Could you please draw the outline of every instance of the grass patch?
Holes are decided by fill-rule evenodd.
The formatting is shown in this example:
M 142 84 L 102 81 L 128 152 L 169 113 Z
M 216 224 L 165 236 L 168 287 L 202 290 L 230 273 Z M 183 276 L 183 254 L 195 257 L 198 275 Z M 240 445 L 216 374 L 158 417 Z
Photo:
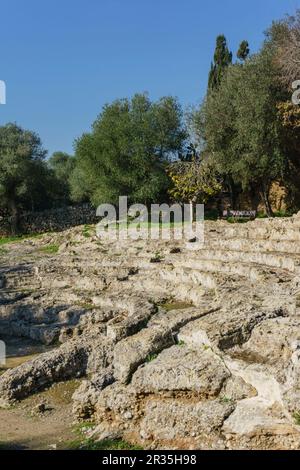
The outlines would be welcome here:
M 278 218 L 284 218 L 291 217 L 293 214 L 293 212 L 285 211 L 276 211 L 273 213 L 273 217 Z M 258 212 L 257 214 L 257 218 L 261 219 L 265 219 L 268 218 L 267 214 L 266 214 L 263 212 Z
M 41 238 L 41 237 L 46 234 L 24 234 L 26 235 L 13 236 L 5 237 L 1 237 L 0 240 L 0 245 L 3 245 L 11 243 L 18 242 L 25 240 L 32 239 Z
M 0 238 L 0 245 L 2 245 L 7 244 L 24 240 L 27 237 L 23 236 L 11 236 L 9 237 L 4 237 Z
M 43 247 L 41 247 L 39 251 L 40 251 L 47 254 L 55 254 L 57 253 L 59 249 L 59 245 L 55 244 L 50 244 Z
M 295 419 L 295 424 L 300 426 L 300 412 L 295 412 L 293 415 L 294 421 Z
M 61 382 L 54 383 L 51 387 L 36 393 L 37 394 L 27 397 L 23 402 L 32 406 L 41 402 L 45 401 L 51 405 L 57 406 L 60 405 L 66 405 L 72 403 L 72 397 L 75 391 L 81 384 L 81 379 L 73 379 Z
M 143 450 L 141 446 L 133 445 L 121 439 L 108 439 L 97 441 L 93 438 L 87 438 L 86 435 L 90 430 L 94 429 L 96 425 L 93 421 L 86 421 L 76 425 L 73 429 L 73 433 L 77 436 L 75 440 L 64 443 L 62 448 L 69 450 Z
M 274 212 L 274 217 L 284 218 L 291 217 L 293 215 L 292 212 L 286 211 L 278 211 Z
M 92 310 L 97 308 L 94 304 L 90 303 L 77 303 L 76 305 L 81 308 L 85 309 L 86 310 Z
M 264 219 L 269 217 L 263 212 L 258 212 L 256 217 L 260 219 Z
M 169 301 L 171 302 L 166 302 L 159 305 L 161 307 L 165 310 L 168 311 L 175 310 L 179 310 L 189 308 L 191 308 L 193 305 L 190 303 L 185 302 L 181 301 L 175 302 L 177 301 Z
M 85 225 L 82 231 L 82 235 L 87 238 L 89 238 L 93 235 L 91 233 L 92 227 L 90 225 Z
M 0 255 L 3 255 L 7 253 L 7 250 L 4 248 L 0 247 Z
M 68 449 L 71 450 L 143 450 L 142 447 L 130 444 L 128 442 L 121 440 L 113 440 L 109 439 L 101 441 L 96 441 L 93 439 L 87 439 L 82 441 L 76 440 L 68 444 Z
M 147 362 L 147 363 L 151 362 L 157 358 L 158 356 L 158 354 L 149 354 L 146 358 L 145 362 Z
M 223 404 L 231 403 L 232 401 L 229 397 L 225 396 L 221 396 L 219 399 L 220 403 L 225 403 Z

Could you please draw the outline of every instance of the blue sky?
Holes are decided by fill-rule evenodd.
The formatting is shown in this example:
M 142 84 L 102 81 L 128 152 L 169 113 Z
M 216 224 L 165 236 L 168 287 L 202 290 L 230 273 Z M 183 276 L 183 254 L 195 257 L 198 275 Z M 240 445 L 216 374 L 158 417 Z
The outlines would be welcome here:
M 74 139 L 89 129 L 104 104 L 116 98 L 132 96 L 136 92 L 148 91 L 152 100 L 168 94 L 176 95 L 184 106 L 200 102 L 206 90 L 207 76 L 214 49 L 216 35 L 225 33 L 232 51 L 236 51 L 240 41 L 247 38 L 253 51 L 257 50 L 263 39 L 263 33 L 273 20 L 295 11 L 300 5 L 300 0 L 253 0 L 246 2 L 239 0 L 28 0 L 1 0 L 0 9 L 1 24 L 0 31 L 0 79 L 5 80 L 7 88 L 7 105 L 0 105 L 0 124 L 12 121 L 39 133 L 46 149 L 51 153 L 56 150 L 72 152 Z

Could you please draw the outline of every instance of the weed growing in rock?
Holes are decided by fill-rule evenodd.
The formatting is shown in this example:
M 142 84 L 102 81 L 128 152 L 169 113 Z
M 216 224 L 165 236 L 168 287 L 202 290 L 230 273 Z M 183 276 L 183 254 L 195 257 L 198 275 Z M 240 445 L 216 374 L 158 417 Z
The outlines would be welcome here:
M 148 363 L 153 361 L 154 360 L 158 357 L 158 354 L 149 354 L 146 358 L 146 362 Z
M 155 253 L 155 255 L 150 259 L 150 263 L 158 263 L 162 261 L 163 260 L 163 256 L 159 253 Z
M 295 424 L 300 426 L 300 412 L 295 412 L 293 415 L 294 421 L 295 419 Z
M 227 403 L 231 403 L 232 400 L 230 398 L 225 396 L 221 396 L 219 400 L 220 402 L 225 404 Z
M 40 248 L 40 251 L 47 254 L 56 254 L 58 252 L 59 248 L 59 246 L 55 244 L 51 244 Z
M 92 236 L 90 231 L 91 227 L 89 225 L 85 225 L 83 229 L 82 234 L 84 237 L 88 238 Z

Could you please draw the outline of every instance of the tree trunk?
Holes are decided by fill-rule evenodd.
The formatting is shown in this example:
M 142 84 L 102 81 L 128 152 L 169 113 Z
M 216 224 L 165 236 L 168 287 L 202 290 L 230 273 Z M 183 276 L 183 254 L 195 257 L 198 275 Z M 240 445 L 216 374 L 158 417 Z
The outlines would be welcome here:
M 258 188 L 253 184 L 251 185 L 250 186 L 250 195 L 251 205 L 251 209 L 257 211 L 258 209 L 259 202 L 260 200 Z
M 266 188 L 265 184 L 263 182 L 261 191 L 263 202 L 265 206 L 266 213 L 268 217 L 272 217 L 274 216 L 269 199 L 268 191 Z
M 223 206 L 221 197 L 217 197 L 217 208 L 218 216 L 220 219 L 223 215 Z
M 230 198 L 231 208 L 232 210 L 236 210 L 236 193 L 234 183 L 231 177 L 229 177 L 228 181 L 228 185 L 230 194 Z
M 14 199 L 12 199 L 9 204 L 10 208 L 11 218 L 11 231 L 12 235 L 16 235 L 18 233 L 19 225 L 19 218 L 18 209 L 16 203 Z

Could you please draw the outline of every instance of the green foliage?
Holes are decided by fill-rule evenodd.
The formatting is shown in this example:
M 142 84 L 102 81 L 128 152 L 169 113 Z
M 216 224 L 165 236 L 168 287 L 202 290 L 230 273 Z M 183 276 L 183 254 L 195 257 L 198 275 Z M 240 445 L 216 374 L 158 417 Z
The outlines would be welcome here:
M 244 40 L 243 40 L 240 45 L 237 54 L 237 58 L 241 61 L 245 61 L 249 55 L 250 51 L 249 45 L 248 41 Z
M 0 238 L 0 245 L 2 245 L 14 242 L 20 241 L 24 239 L 24 237 L 16 236 L 13 236 L 9 237 L 4 237 Z
M 169 184 L 168 178 L 164 170 L 167 160 L 181 151 L 187 135 L 182 122 L 182 112 L 177 100 L 171 97 L 163 98 L 153 104 L 146 95 L 135 95 L 131 101 L 127 99 L 118 100 L 104 107 L 102 112 L 93 125 L 91 133 L 83 135 L 76 143 L 76 167 L 71 179 L 72 195 L 75 200 L 85 197 L 89 198 L 94 205 L 102 203 L 117 203 L 120 195 L 128 195 L 130 202 L 140 202 L 147 203 L 159 201 L 166 192 Z
M 218 210 L 214 209 L 213 210 L 209 210 L 205 211 L 205 215 L 204 216 L 205 220 L 216 220 L 220 217 L 219 216 Z
M 8 244 L 11 243 L 18 242 L 29 239 L 40 238 L 44 235 L 42 234 L 26 234 L 28 235 L 24 235 L 5 237 L 1 237 L 0 240 L 0 245 Z
M 40 248 L 40 251 L 47 254 L 55 254 L 57 253 L 59 249 L 59 245 L 54 244 L 50 244 Z
M 70 203 L 70 181 L 73 172 L 75 168 L 75 158 L 66 153 L 62 152 L 54 152 L 48 161 L 48 165 L 50 169 L 53 173 L 57 181 L 56 183 L 55 190 L 54 199 L 56 200 L 56 204 L 61 206 Z
M 9 210 L 12 219 L 12 231 L 16 233 L 18 226 L 18 216 L 20 208 L 27 208 L 36 209 L 44 206 L 47 200 L 48 177 L 47 168 L 44 160 L 46 155 L 45 151 L 42 147 L 40 139 L 37 134 L 23 129 L 15 124 L 8 124 L 0 127 L 0 205 Z
M 158 354 L 149 354 L 146 358 L 145 362 L 147 362 L 147 363 L 151 362 L 157 358 L 158 356 Z
M 258 212 L 256 218 L 262 219 L 267 218 L 267 214 L 266 216 L 265 212 Z
M 164 309 L 164 310 L 168 312 L 168 311 L 179 310 L 190 308 L 193 306 L 191 303 L 189 303 L 181 301 L 172 300 L 172 301 L 165 302 L 159 305 Z
M 221 404 L 222 403 L 227 404 L 227 403 L 231 403 L 232 401 L 233 400 L 226 396 L 221 396 L 219 400 Z
M 289 98 L 287 101 L 281 101 L 277 104 L 278 116 L 282 129 L 282 140 L 287 160 L 287 169 L 285 177 L 286 199 L 289 210 L 298 210 L 300 201 L 300 135 L 299 131 L 300 127 L 300 106 L 295 106 Z
M 14 124 L 0 125 L 0 209 L 10 215 L 12 233 L 18 233 L 19 211 L 44 209 L 68 204 L 72 201 L 90 201 L 96 206 L 102 203 L 118 203 L 119 196 L 127 194 L 130 203 L 140 202 L 146 204 L 166 200 L 168 196 L 179 202 L 206 202 L 224 188 L 229 190 L 233 209 L 236 201 L 235 192 L 249 191 L 253 208 L 257 208 L 259 197 L 263 200 L 268 215 L 273 215 L 269 200 L 269 191 L 274 181 L 284 183 L 289 203 L 288 210 L 298 208 L 300 201 L 300 108 L 292 105 L 290 87 L 293 80 L 299 78 L 300 10 L 295 15 L 273 23 L 266 34 L 266 39 L 260 52 L 251 56 L 248 41 L 242 41 L 237 52 L 238 61 L 234 64 L 225 36 L 218 35 L 210 71 L 207 96 L 200 110 L 192 115 L 191 136 L 198 138 L 203 150 L 200 161 L 196 145 L 186 145 L 188 136 L 181 107 L 176 99 L 169 96 L 152 103 L 146 94 L 137 94 L 131 99 L 121 99 L 106 105 L 92 126 L 91 132 L 83 134 L 75 143 L 75 157 L 62 152 L 55 152 L 48 161 L 39 136 Z M 85 227 L 82 234 L 88 238 L 92 233 Z
M 78 303 L 77 305 L 86 310 L 92 310 L 96 308 L 94 304 L 90 303 Z
M 268 199 L 268 192 L 272 182 L 283 177 L 286 166 L 286 162 L 281 139 L 281 129 L 276 105 L 280 96 L 280 90 L 277 86 L 276 73 L 274 69 L 272 51 L 266 47 L 257 55 L 250 58 L 243 64 L 237 64 L 229 67 L 218 89 L 212 90 L 208 95 L 201 113 L 207 152 L 213 156 L 220 173 L 230 177 L 244 189 L 252 188 L 260 192 L 269 215 L 271 211 Z
M 83 229 L 82 234 L 85 238 L 90 238 L 92 236 L 91 233 L 91 226 L 87 225 L 85 225 Z
M 228 66 L 232 63 L 232 54 L 228 48 L 226 39 L 224 35 L 219 35 L 216 40 L 216 46 L 214 56 L 214 61 L 211 65 L 211 68 L 209 76 L 209 89 L 217 89 L 221 83 L 224 72 Z
M 172 198 L 177 201 L 184 202 L 198 202 L 205 203 L 213 196 L 217 194 L 221 191 L 222 187 L 220 180 L 211 162 L 207 161 L 201 161 L 194 159 L 190 162 L 177 162 L 170 164 L 167 170 L 172 182 L 172 186 L 169 191 Z
M 293 215 L 292 212 L 283 210 L 278 210 L 280 211 L 275 211 L 274 213 L 274 217 L 282 218 L 291 217 Z
M 67 448 L 70 450 L 143 450 L 143 448 L 139 446 L 130 444 L 128 442 L 121 440 L 116 440 L 108 439 L 100 441 L 97 441 L 91 438 L 89 439 L 81 440 L 77 440 L 67 444 Z
M 300 426 L 300 412 L 294 412 L 293 417 L 295 421 L 295 424 Z
M 73 433 L 76 435 L 76 439 L 73 441 L 66 442 L 59 448 L 70 450 L 143 450 L 140 446 L 134 445 L 120 439 L 107 439 L 99 441 L 95 440 L 95 438 L 90 438 L 86 437 L 87 433 L 93 430 L 96 426 L 93 421 L 85 421 L 78 424 L 73 428 Z

